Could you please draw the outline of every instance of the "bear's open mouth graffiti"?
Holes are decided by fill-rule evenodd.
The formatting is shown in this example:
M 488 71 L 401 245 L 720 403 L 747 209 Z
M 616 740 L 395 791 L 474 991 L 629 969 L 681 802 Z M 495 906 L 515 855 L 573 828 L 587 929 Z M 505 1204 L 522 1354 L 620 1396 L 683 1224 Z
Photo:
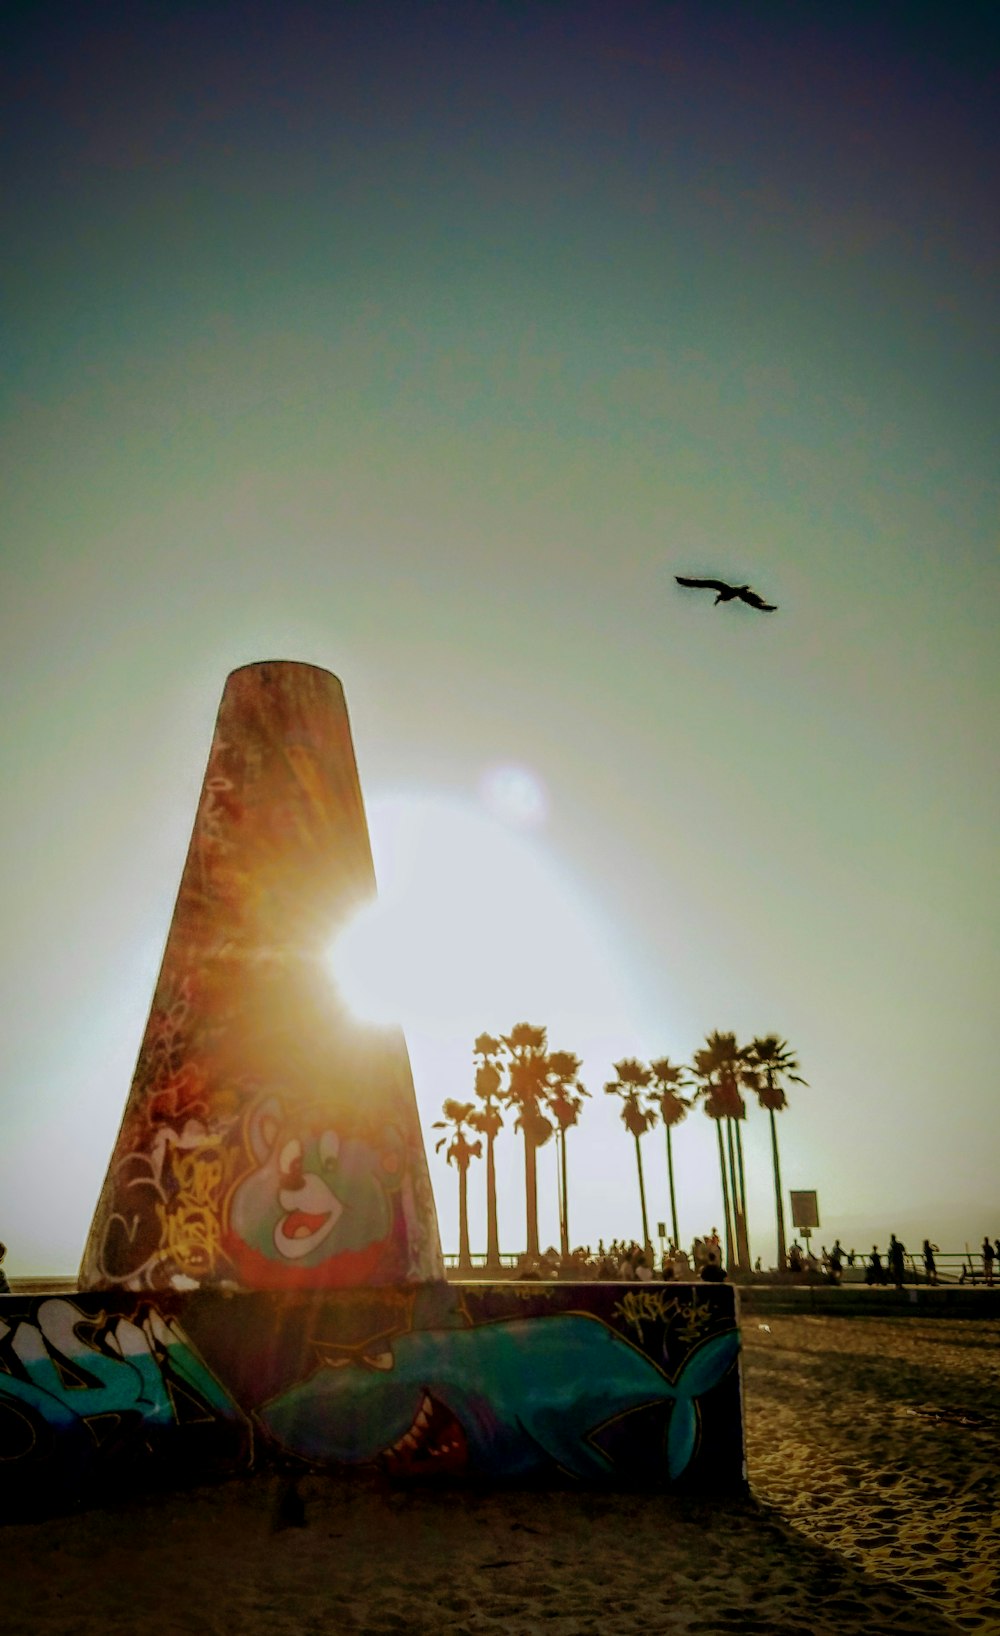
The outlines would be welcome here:
M 330 1234 L 342 1209 L 331 1196 L 333 1208 L 323 1211 L 309 1211 L 297 1208 L 289 1210 L 276 1223 L 273 1236 L 274 1245 L 279 1254 L 286 1259 L 297 1259 L 310 1253 Z
M 284 1237 L 295 1239 L 303 1239 L 315 1234 L 330 1221 L 331 1212 L 314 1213 L 295 1211 L 288 1214 L 280 1224 L 280 1229 Z

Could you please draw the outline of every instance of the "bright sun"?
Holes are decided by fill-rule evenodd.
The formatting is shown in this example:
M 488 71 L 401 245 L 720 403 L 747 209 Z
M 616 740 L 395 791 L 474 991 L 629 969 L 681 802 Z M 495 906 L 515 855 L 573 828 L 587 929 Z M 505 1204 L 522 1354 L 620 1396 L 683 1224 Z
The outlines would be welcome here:
M 523 1018 L 542 1022 L 568 1012 L 593 1016 L 595 1007 L 613 1005 L 609 955 L 595 922 L 541 844 L 470 805 L 443 799 L 400 797 L 371 802 L 368 814 L 380 899 L 358 915 L 330 948 L 330 966 L 341 993 L 357 1015 L 377 1023 L 397 1022 L 423 1036 L 474 1038 L 479 1031 L 506 1027 Z

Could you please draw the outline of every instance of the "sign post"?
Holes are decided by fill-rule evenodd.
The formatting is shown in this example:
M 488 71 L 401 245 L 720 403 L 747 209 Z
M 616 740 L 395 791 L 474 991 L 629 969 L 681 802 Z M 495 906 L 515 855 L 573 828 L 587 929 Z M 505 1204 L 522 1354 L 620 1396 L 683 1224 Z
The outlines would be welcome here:
M 812 1231 L 820 1226 L 817 1192 L 815 1190 L 799 1191 L 791 1190 L 790 1197 L 793 1227 L 800 1231 L 806 1242 L 807 1253 L 809 1252 Z

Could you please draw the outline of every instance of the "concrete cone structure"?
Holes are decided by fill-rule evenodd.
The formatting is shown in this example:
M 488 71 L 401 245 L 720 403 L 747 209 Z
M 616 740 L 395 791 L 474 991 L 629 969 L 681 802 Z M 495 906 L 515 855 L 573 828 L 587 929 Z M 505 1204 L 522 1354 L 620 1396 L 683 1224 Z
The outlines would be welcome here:
M 228 677 L 153 1003 L 118 1137 L 83 1256 L 80 1288 L 315 1290 L 429 1281 L 443 1277 L 438 1229 L 406 1048 L 400 1030 L 366 1027 L 352 1018 L 338 997 L 327 959 L 330 944 L 352 914 L 375 894 L 374 871 L 344 696 L 337 677 L 309 665 L 275 661 L 246 666 Z

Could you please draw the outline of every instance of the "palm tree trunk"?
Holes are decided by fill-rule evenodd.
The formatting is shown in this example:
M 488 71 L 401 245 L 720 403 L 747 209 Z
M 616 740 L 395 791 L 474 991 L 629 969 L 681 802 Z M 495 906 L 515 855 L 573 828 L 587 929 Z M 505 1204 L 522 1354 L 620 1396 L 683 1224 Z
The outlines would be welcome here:
M 634 1136 L 635 1145 L 642 1216 L 643 1236 L 643 1249 L 648 1252 L 651 1248 L 649 1237 L 647 1211 L 641 1154 L 640 1140 L 638 1136 Z
M 493 1136 L 488 1134 L 487 1139 L 487 1267 L 494 1271 L 500 1268 L 500 1258 L 498 1232 L 494 1140 Z
M 733 1233 L 730 1208 L 730 1201 L 721 1125 L 721 1119 L 717 1119 L 716 1124 L 724 1210 L 724 1224 L 726 1244 L 726 1263 L 729 1268 L 734 1265 L 733 1244 Z
M 567 1175 L 566 1130 L 560 1130 L 561 1194 L 560 1228 L 561 1236 L 561 1253 L 564 1258 L 569 1256 L 568 1206 Z
M 670 1200 L 673 1235 L 673 1242 L 676 1248 L 680 1248 L 680 1242 L 675 1194 L 674 1173 L 672 1159 L 672 1150 L 671 1127 L 667 1123 L 665 1128 Z
M 536 1146 L 527 1129 L 524 1130 L 525 1151 L 526 1209 L 526 1255 L 537 1258 L 539 1251 L 537 1216 L 537 1183 Z
M 738 1167 L 741 1201 L 743 1236 L 743 1252 L 746 1269 L 750 1270 L 752 1263 L 749 1242 L 743 1148 L 740 1121 L 734 1121 L 735 1127 L 737 1161 Z
M 467 1195 L 467 1166 L 460 1166 L 459 1173 L 459 1265 L 462 1270 L 467 1271 L 471 1268 L 471 1259 L 469 1239 Z
M 774 1110 L 770 1109 L 770 1116 L 776 1211 L 777 1243 L 777 1263 L 779 1270 L 785 1270 L 787 1259 L 781 1181 L 775 1115 Z
M 733 1221 L 735 1237 L 735 1265 L 738 1270 L 742 1270 L 744 1265 L 743 1254 L 744 1231 L 741 1200 L 739 1192 L 738 1175 L 735 1158 L 732 1117 L 726 1117 L 726 1131 L 731 1191 L 733 1202 Z

